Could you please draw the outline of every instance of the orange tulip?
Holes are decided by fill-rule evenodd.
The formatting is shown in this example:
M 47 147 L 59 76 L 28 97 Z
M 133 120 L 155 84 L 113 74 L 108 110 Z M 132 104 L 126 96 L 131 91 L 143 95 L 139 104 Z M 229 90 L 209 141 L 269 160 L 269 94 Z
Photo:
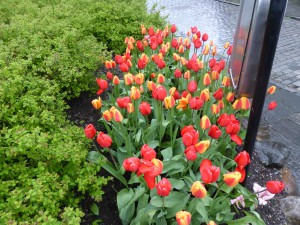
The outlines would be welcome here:
M 120 82 L 119 78 L 116 76 L 114 76 L 113 79 L 113 83 L 114 85 L 118 85 Z
M 134 110 L 134 105 L 132 103 L 128 103 L 126 108 L 128 113 L 132 113 Z
M 110 111 L 108 110 L 107 110 L 103 112 L 102 117 L 107 121 L 111 121 L 112 119 L 112 115 Z
M 203 50 L 203 55 L 207 55 L 209 52 L 209 45 L 205 45 L 204 49 Z
M 165 97 L 164 102 L 164 106 L 165 104 L 166 109 L 170 109 L 170 108 L 174 107 L 175 103 L 175 100 L 173 96 L 167 96 L 169 97 Z
M 181 57 L 180 60 L 181 64 L 184 66 L 189 62 L 183 57 Z
M 144 74 L 143 73 L 139 73 L 135 75 L 134 80 L 135 78 L 135 83 L 139 85 L 142 85 L 144 83 L 145 77 L 144 79 Z
M 147 31 L 144 25 L 141 25 L 141 34 L 145 35 L 147 32 Z
M 218 80 L 219 78 L 219 72 L 217 71 L 212 71 L 211 75 L 212 73 L 212 79 L 214 80 Z
M 211 79 L 209 74 L 207 73 L 206 73 L 203 78 L 203 83 L 206 87 L 207 86 L 211 84 Z
M 222 85 L 226 87 L 227 87 L 231 86 L 231 82 L 229 77 L 225 76 L 222 81 Z
M 184 46 L 182 45 L 180 45 L 178 49 L 179 54 L 180 53 L 184 53 Z
M 156 84 L 152 81 L 148 81 L 147 84 L 148 89 L 151 91 L 155 90 L 156 88 Z
M 185 38 L 183 42 L 183 45 L 186 47 L 190 45 L 190 39 L 189 38 Z
M 236 172 L 229 172 L 223 175 L 224 182 L 230 187 L 234 187 L 238 184 L 241 179 L 241 177 L 242 177 L 240 172 L 234 171 Z
M 202 90 L 200 94 L 200 98 L 204 101 L 206 102 L 207 101 L 210 99 L 210 94 L 208 89 L 207 88 L 203 90 Z
M 220 109 L 218 105 L 217 104 L 213 104 L 211 107 L 211 110 L 213 114 L 217 114 L 220 113 Z
M 189 212 L 185 211 L 180 211 L 176 213 L 176 220 L 178 225 L 189 225 L 191 221 L 191 214 Z
M 187 79 L 187 80 L 191 78 L 191 74 L 189 70 L 187 70 L 184 74 L 184 78 Z
M 102 107 L 102 101 L 100 97 L 98 99 L 94 99 L 92 102 L 93 107 L 96 109 L 98 109 Z
M 180 56 L 176 53 L 173 53 L 173 58 L 175 61 L 179 61 L 180 60 Z
M 135 100 L 139 99 L 141 95 L 139 89 L 137 87 L 133 86 L 131 88 L 131 97 L 134 101 Z
M 224 46 L 225 50 L 226 49 L 228 48 L 230 43 L 228 42 L 226 42 Z
M 232 109 L 238 110 L 242 109 L 243 110 L 247 110 L 249 109 L 251 105 L 249 99 L 246 97 L 242 97 L 240 98 L 235 100 L 235 101 L 232 106 L 234 108 Z
M 208 129 L 211 125 L 210 119 L 205 115 L 203 116 L 202 117 L 200 121 L 200 126 L 203 130 Z
M 191 189 L 192 195 L 196 197 L 197 198 L 205 198 L 207 194 L 207 192 L 204 185 L 199 181 L 195 181 L 192 186 Z
M 274 93 L 276 90 L 276 86 L 272 86 L 268 88 L 267 93 L 268 94 L 274 94 Z
M 134 80 L 134 76 L 132 74 L 128 73 L 124 75 L 124 81 L 126 85 L 131 85 L 132 84 Z
M 179 109 L 181 108 L 183 110 L 187 109 L 188 107 L 189 102 L 191 98 L 191 96 L 189 93 L 186 97 L 182 97 L 179 101 L 179 103 L 176 108 Z
M 196 151 L 200 154 L 203 154 L 208 149 L 210 145 L 210 141 L 208 140 L 203 140 L 205 141 L 201 141 L 196 144 L 195 143 L 195 147 Z
M 165 78 L 162 74 L 158 74 L 157 78 L 157 82 L 161 84 L 165 82 Z

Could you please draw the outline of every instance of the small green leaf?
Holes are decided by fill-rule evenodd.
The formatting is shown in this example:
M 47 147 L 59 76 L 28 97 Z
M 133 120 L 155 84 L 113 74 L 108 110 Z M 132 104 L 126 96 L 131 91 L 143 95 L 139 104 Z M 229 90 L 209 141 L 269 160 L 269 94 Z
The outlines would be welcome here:
M 97 219 L 93 221 L 92 224 L 93 225 L 99 225 L 97 224 L 104 222 L 100 219 Z
M 93 214 L 98 216 L 99 214 L 99 210 L 98 206 L 94 203 L 93 203 L 90 208 L 90 209 Z
M 108 172 L 115 177 L 120 181 L 126 186 L 127 186 L 127 183 L 125 179 L 120 172 L 115 170 L 112 166 L 108 165 L 108 162 L 107 164 L 103 164 L 102 167 Z
M 185 185 L 184 181 L 178 179 L 172 178 L 169 179 L 169 180 L 172 185 L 172 187 L 178 190 L 181 190 Z
M 97 164 L 98 164 L 99 160 L 103 159 L 103 157 L 99 152 L 95 151 L 92 151 L 88 152 L 87 156 L 87 160 L 90 162 Z
M 170 160 L 173 156 L 173 152 L 171 147 L 169 147 L 161 151 L 161 153 L 163 156 L 164 161 Z

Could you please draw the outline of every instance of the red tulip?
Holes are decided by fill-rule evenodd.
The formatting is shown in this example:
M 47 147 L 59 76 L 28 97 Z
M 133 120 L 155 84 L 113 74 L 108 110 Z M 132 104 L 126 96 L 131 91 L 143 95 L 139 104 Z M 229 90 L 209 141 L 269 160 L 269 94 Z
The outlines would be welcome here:
M 212 68 L 216 65 L 217 61 L 215 58 L 213 58 L 209 60 L 209 67 Z
M 283 182 L 275 181 L 269 181 L 266 183 L 266 187 L 269 192 L 273 194 L 277 194 L 281 192 L 281 190 L 282 192 L 284 188 L 284 184 Z
M 84 130 L 84 132 L 87 138 L 92 139 L 95 137 L 97 131 L 96 131 L 95 127 L 91 124 L 90 124 L 86 126 Z
M 112 145 L 112 140 L 110 136 L 102 132 L 100 132 L 97 137 L 97 141 L 99 145 L 103 148 L 107 148 L 110 147 L 111 143 Z
M 166 96 L 167 96 L 167 92 L 165 88 L 162 86 L 157 86 L 155 90 L 152 93 L 153 98 L 160 101 L 163 101 Z
M 125 63 L 121 63 L 119 67 L 122 72 L 128 72 L 129 70 L 129 66 Z
M 187 147 L 184 152 L 185 155 L 188 160 L 193 161 L 197 159 L 197 153 L 195 148 L 194 145 L 190 145 L 192 146 Z
M 108 71 L 106 75 L 106 78 L 110 80 L 112 80 L 114 75 L 109 71 Z
M 137 48 L 142 52 L 144 51 L 144 49 L 142 41 L 138 40 L 136 44 Z
M 200 170 L 200 174 L 201 172 L 201 171 L 207 168 L 208 167 L 212 166 L 212 162 L 208 159 L 203 159 L 201 162 L 199 170 Z
M 126 159 L 123 161 L 123 166 L 126 172 L 127 171 L 136 172 L 139 168 L 140 162 L 139 158 L 135 157 L 131 157 Z
M 275 101 L 271 102 L 270 102 L 268 106 L 269 111 L 270 110 L 274 110 L 277 106 L 277 102 Z
M 141 155 L 143 159 L 151 161 L 152 159 L 156 157 L 156 153 L 155 150 L 150 147 L 146 144 L 144 144 L 141 149 Z
M 198 30 L 199 29 L 195 26 L 190 28 L 192 29 L 191 30 L 192 34 L 195 34 Z
M 100 89 L 104 90 L 108 88 L 108 82 L 105 80 L 100 78 L 96 78 L 96 81 Z
M 199 136 L 199 135 L 198 131 L 195 130 L 191 130 L 187 132 L 183 135 L 182 139 L 183 143 L 186 147 L 187 147 L 191 145 L 195 145 L 197 143 Z
M 189 103 L 190 108 L 196 110 L 198 110 L 203 106 L 204 102 L 200 97 L 194 97 L 193 99 L 192 97 Z
M 187 88 L 190 93 L 194 93 L 197 89 L 197 82 L 193 80 L 188 83 L 188 87 Z
M 226 133 L 231 134 L 229 135 L 237 134 L 239 132 L 240 128 L 240 122 L 238 120 L 234 119 L 232 120 L 230 120 L 232 121 L 228 123 L 226 127 Z
M 141 70 L 145 68 L 147 64 L 143 59 L 138 59 L 138 64 L 137 64 L 139 69 Z
M 202 41 L 204 41 L 204 42 L 208 40 L 208 34 L 204 33 L 202 36 Z
M 155 176 L 152 176 L 147 173 L 145 173 L 144 176 L 145 181 L 147 185 L 150 190 L 154 188 L 156 183 L 156 179 Z
M 142 115 L 146 116 L 150 114 L 151 112 L 151 107 L 149 103 L 147 102 L 141 102 L 139 107 L 139 111 L 140 111 Z
M 204 169 L 203 167 L 201 171 L 200 169 L 201 177 L 202 179 L 205 184 L 208 184 L 216 182 L 218 180 L 220 173 L 220 168 L 215 166 L 206 166 Z
M 170 182 L 167 178 L 163 178 L 161 181 L 156 184 L 157 194 L 160 196 L 164 196 L 162 197 L 168 196 L 171 190 L 172 190 L 172 186 Z
M 219 139 L 222 134 L 222 132 L 216 125 L 212 125 L 208 133 L 208 135 L 214 139 Z
M 195 130 L 193 126 L 191 125 L 183 127 L 183 129 L 181 131 L 181 136 L 182 136 L 186 133 L 191 130 Z
M 242 140 L 239 136 L 235 134 L 231 134 L 230 136 L 231 140 L 237 144 L 238 145 L 242 145 L 243 141 Z
M 198 38 L 194 40 L 194 47 L 197 49 L 201 47 L 202 43 L 200 39 Z
M 218 123 L 221 127 L 225 127 L 231 122 L 229 117 L 228 114 L 224 113 L 222 114 L 221 114 L 217 121 Z
M 119 107 L 122 108 L 126 108 L 128 104 L 129 103 L 131 102 L 131 98 L 127 96 L 127 97 L 120 98 L 122 97 L 120 97 L 116 99 L 116 101 Z
M 213 97 L 217 100 L 221 100 L 223 97 L 223 92 L 222 88 L 219 88 L 213 95 Z
M 166 65 L 164 61 L 162 60 L 158 60 L 156 63 L 159 69 L 161 69 L 165 67 Z
M 171 45 L 173 48 L 177 48 L 178 46 L 178 42 L 176 38 L 173 38 L 171 44 Z
M 174 76 L 177 78 L 180 78 L 182 75 L 182 73 L 177 67 L 174 72 Z
M 243 168 L 249 164 L 250 164 L 250 157 L 248 153 L 249 152 L 244 151 L 240 152 L 235 158 L 234 160 L 237 164 L 239 168 L 240 167 Z
M 175 33 L 177 29 L 175 24 L 172 24 L 171 29 L 170 28 L 171 33 Z

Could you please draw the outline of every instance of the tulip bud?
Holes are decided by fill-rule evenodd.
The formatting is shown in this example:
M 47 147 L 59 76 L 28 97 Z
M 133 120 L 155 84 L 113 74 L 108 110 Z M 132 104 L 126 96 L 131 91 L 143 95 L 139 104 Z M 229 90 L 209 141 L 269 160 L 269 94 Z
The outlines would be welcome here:
M 189 70 L 187 70 L 184 74 L 184 78 L 187 79 L 187 80 L 191 78 L 191 74 Z
M 117 122 L 121 122 L 123 120 L 123 116 L 122 115 L 118 109 L 117 109 L 113 110 L 113 111 L 112 115 L 114 120 Z
M 100 96 L 98 99 L 94 99 L 92 102 L 93 107 L 96 109 L 98 109 L 102 107 L 102 102 Z
M 224 45 L 224 48 L 227 49 L 228 48 L 230 43 L 228 42 L 227 41 Z
M 220 168 L 212 165 L 210 166 L 206 166 L 201 168 L 200 173 L 201 173 L 201 177 L 204 183 L 207 184 L 213 183 L 217 181 L 219 177 L 220 173 Z
M 171 33 L 175 33 L 177 29 L 175 24 L 172 24 L 171 29 L 170 28 Z
M 152 81 L 148 81 L 147 84 L 148 90 L 152 91 L 156 89 L 156 84 Z
M 153 164 L 153 168 L 151 172 L 149 172 L 149 175 L 152 176 L 156 176 L 160 175 L 163 169 L 163 165 L 162 161 L 158 160 L 160 159 L 153 158 L 151 161 Z
M 240 98 L 235 100 L 235 101 L 232 106 L 234 108 L 232 109 L 239 110 L 247 110 L 249 109 L 251 105 L 249 99 L 246 97 L 242 97 Z
M 210 141 L 208 140 L 203 140 L 205 141 L 201 141 L 195 144 L 195 148 L 196 150 L 199 154 L 203 154 L 208 149 L 210 145 Z
M 195 181 L 192 186 L 191 189 L 192 195 L 196 197 L 197 198 L 205 198 L 207 194 L 207 192 L 204 185 L 199 181 Z
M 189 225 L 191 221 L 191 214 L 189 212 L 185 211 L 180 211 L 176 213 L 176 220 L 178 225 Z
M 129 70 L 129 66 L 125 63 L 121 63 L 119 66 L 120 70 L 123 72 L 128 72 Z
M 242 140 L 238 135 L 234 134 L 230 134 L 230 136 L 231 140 L 237 144 L 238 145 L 242 145 L 243 141 Z
M 107 121 L 111 121 L 112 119 L 112 115 L 110 111 L 108 110 L 107 110 L 103 112 L 102 117 Z
M 245 151 L 240 152 L 235 158 L 234 160 L 237 164 L 239 168 L 240 167 L 243 168 L 249 164 L 250 164 L 250 158 L 249 154 Z
M 275 181 L 269 181 L 267 182 L 266 183 L 266 187 L 268 191 L 272 194 L 277 194 L 281 192 L 281 190 L 282 192 L 284 188 L 284 184 L 283 182 Z
M 182 45 L 180 45 L 178 49 L 179 54 L 180 53 L 184 53 L 184 46 Z
M 212 80 L 218 80 L 219 78 L 219 72 L 214 70 L 213 70 L 211 74 L 212 78 Z
M 188 61 L 183 57 L 180 57 L 180 62 L 183 66 L 187 65 Z
M 206 225 L 218 225 L 213 221 L 208 221 L 210 222 Z
M 145 35 L 147 32 L 145 27 L 143 26 L 145 25 L 141 25 L 141 34 Z
M 102 132 L 100 132 L 97 137 L 97 142 L 102 148 L 106 148 L 110 147 L 110 146 L 112 142 L 112 140 L 110 136 Z
M 129 102 L 130 104 L 131 100 L 130 97 L 126 96 L 128 97 L 124 97 L 122 98 L 120 97 L 116 99 L 116 101 L 119 107 L 122 108 L 126 108 Z
M 205 46 L 202 53 L 204 54 L 202 55 L 207 55 L 209 52 L 209 45 L 205 45 Z
M 228 114 L 224 113 L 222 114 L 221 114 L 217 121 L 218 123 L 221 127 L 225 127 L 231 122 L 229 117 Z
M 234 187 L 238 184 L 241 179 L 241 173 L 236 171 L 234 172 L 229 172 L 223 175 L 224 182 L 230 187 Z
M 145 68 L 147 64 L 143 59 L 138 59 L 138 61 L 137 65 L 139 69 L 140 70 L 141 70 Z
M 157 86 L 155 90 L 153 90 L 152 94 L 153 98 L 160 101 L 164 101 L 164 99 L 167 95 L 166 89 L 162 86 Z
M 200 125 L 201 129 L 206 130 L 204 129 L 208 129 L 211 125 L 211 123 L 209 119 L 205 114 L 204 117 L 203 115 L 200 121 Z
M 124 75 L 124 81 L 126 85 L 131 85 L 132 84 L 134 80 L 134 76 L 132 74 L 128 73 Z
M 136 44 L 137 48 L 142 52 L 144 51 L 144 47 L 142 41 L 138 40 Z
M 96 131 L 95 127 L 91 124 L 90 124 L 86 126 L 84 130 L 84 132 L 87 138 L 89 139 L 93 139 L 95 136 L 97 131 Z
M 270 110 L 274 110 L 277 106 L 277 102 L 275 101 L 271 102 L 270 102 L 268 106 L 269 111 Z
M 168 196 L 171 190 L 172 190 L 172 186 L 170 182 L 167 178 L 163 178 L 161 181 L 156 184 L 157 194 L 160 196 L 164 196 L 162 197 Z
M 197 85 L 196 81 L 193 80 L 188 83 L 188 87 L 187 88 L 190 93 L 194 93 L 197 89 L 198 86 Z
M 123 161 L 123 166 L 126 172 L 127 171 L 136 172 L 139 168 L 140 162 L 139 158 L 135 157 L 131 157 L 126 159 Z
M 268 88 L 267 93 L 268 94 L 274 94 L 274 93 L 276 90 L 276 86 L 272 86 Z
M 140 111 L 142 115 L 146 116 L 150 114 L 151 112 L 151 107 L 149 103 L 147 102 L 141 102 L 139 107 L 139 111 Z

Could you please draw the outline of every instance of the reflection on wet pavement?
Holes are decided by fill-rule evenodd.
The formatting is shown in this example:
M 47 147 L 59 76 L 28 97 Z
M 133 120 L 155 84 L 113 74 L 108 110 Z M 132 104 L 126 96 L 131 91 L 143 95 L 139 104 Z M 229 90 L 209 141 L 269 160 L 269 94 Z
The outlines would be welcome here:
M 214 40 L 214 43 L 218 46 L 222 45 L 228 41 L 232 42 L 233 40 L 235 30 L 239 12 L 239 7 L 237 6 L 211 0 L 187 0 L 183 1 L 175 0 L 148 0 L 148 5 L 150 9 L 154 4 L 157 4 L 158 9 L 162 9 L 161 12 L 164 16 L 168 15 L 168 21 L 177 25 L 179 31 L 178 35 L 185 36 L 187 30 L 188 30 L 193 26 L 197 26 L 202 33 L 207 33 L 210 40 Z

